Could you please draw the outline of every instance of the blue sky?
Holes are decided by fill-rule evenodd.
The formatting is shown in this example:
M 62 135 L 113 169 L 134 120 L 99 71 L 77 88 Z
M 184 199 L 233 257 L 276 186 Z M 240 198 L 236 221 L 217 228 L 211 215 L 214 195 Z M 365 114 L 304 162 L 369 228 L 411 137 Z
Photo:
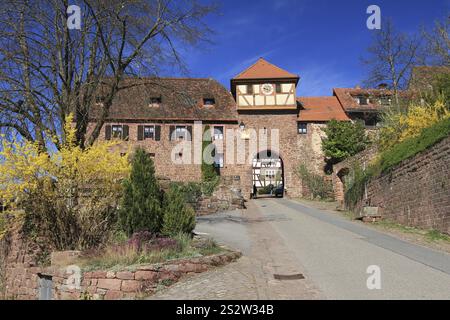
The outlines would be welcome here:
M 222 0 L 219 13 L 208 18 L 207 22 L 215 33 L 212 37 L 214 44 L 190 51 L 184 57 L 192 77 L 213 77 L 229 88 L 229 80 L 261 57 L 301 77 L 297 94 L 306 96 L 331 95 L 332 87 L 353 87 L 364 80 L 365 70 L 360 61 L 370 43 L 373 31 L 366 29 L 366 21 L 369 15 L 365 11 L 371 3 L 380 6 L 383 18 L 391 17 L 398 30 L 410 33 L 417 31 L 420 25 L 431 27 L 436 19 L 442 19 L 450 14 L 450 0 L 325 0 Z

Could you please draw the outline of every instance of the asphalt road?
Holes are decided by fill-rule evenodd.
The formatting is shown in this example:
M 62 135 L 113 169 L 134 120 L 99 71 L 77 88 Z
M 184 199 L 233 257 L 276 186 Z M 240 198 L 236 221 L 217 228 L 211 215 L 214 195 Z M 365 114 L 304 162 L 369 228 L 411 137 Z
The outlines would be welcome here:
M 268 252 L 283 270 L 301 270 L 306 277 L 305 281 L 311 282 L 326 299 L 450 299 L 450 255 L 403 241 L 346 219 L 334 213 L 309 207 L 294 201 L 283 199 L 259 199 L 251 202 L 248 210 L 255 210 L 259 218 L 247 221 L 245 211 L 241 213 L 225 213 L 199 219 L 196 231 L 210 234 L 219 241 L 239 249 L 246 255 L 255 256 L 255 245 L 262 237 L 268 245 Z M 367 268 L 374 265 L 379 267 L 381 288 L 369 290 L 367 286 L 368 273 Z M 251 229 L 259 223 L 264 223 L 266 227 L 256 232 Z M 276 249 L 270 251 L 271 238 L 277 239 Z M 283 251 L 283 255 L 278 255 L 278 251 Z

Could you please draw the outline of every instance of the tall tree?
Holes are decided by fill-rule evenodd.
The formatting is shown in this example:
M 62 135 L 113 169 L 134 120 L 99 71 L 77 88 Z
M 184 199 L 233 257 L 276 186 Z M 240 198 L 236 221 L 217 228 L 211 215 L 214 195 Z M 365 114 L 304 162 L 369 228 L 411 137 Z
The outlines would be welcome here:
M 413 66 L 423 64 L 424 60 L 424 54 L 422 48 L 423 42 L 420 36 L 414 35 L 411 36 L 407 34 L 399 32 L 394 28 L 392 21 L 388 20 L 382 24 L 382 29 L 374 31 L 375 32 L 372 44 L 368 49 L 368 56 L 363 59 L 363 63 L 369 68 L 368 76 L 365 82 L 366 86 L 375 86 L 385 82 L 393 91 L 397 105 L 399 101 L 399 91 L 405 88 L 410 77 L 411 70 Z
M 57 136 L 56 148 L 64 141 L 61 129 L 68 114 L 74 112 L 77 131 L 77 143 L 83 147 L 91 145 L 98 137 L 117 92 L 123 88 L 121 80 L 127 76 L 156 76 L 163 70 L 163 66 L 174 66 L 183 70 L 183 64 L 179 54 L 180 48 L 196 45 L 206 39 L 210 31 L 202 20 L 215 8 L 209 5 L 203 5 L 194 0 L 79 0 L 77 4 L 81 10 L 81 29 L 69 30 L 67 22 L 72 15 L 67 13 L 70 0 L 2 0 L 0 14 L 0 129 L 6 133 L 16 132 L 28 140 L 35 141 L 44 147 L 49 140 Z M 95 119 L 89 119 L 90 109 L 94 105 L 100 109 Z M 87 130 L 89 120 L 94 120 L 92 130 Z
M 427 47 L 427 51 L 431 59 L 430 63 L 437 65 L 442 65 L 450 67 L 450 40 L 449 36 L 450 24 L 450 16 L 441 21 L 436 21 L 435 24 L 434 29 L 430 32 L 424 29 L 423 31 L 423 35 L 426 40 Z

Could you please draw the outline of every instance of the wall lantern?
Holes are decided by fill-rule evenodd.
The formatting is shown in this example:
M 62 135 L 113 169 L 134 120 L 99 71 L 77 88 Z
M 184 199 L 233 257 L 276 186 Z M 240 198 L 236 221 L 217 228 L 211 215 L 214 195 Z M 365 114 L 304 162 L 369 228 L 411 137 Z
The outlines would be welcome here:
M 239 126 L 241 130 L 244 130 L 245 128 L 245 124 L 242 122 L 240 122 Z

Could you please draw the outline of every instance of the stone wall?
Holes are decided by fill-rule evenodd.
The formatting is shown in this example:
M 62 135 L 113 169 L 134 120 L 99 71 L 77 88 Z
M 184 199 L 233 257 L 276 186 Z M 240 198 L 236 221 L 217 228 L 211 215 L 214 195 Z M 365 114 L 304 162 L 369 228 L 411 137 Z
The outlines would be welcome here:
M 234 130 L 232 160 L 226 144 L 224 141 L 214 141 L 220 153 L 224 153 L 224 167 L 219 170 L 222 177 L 239 177 L 241 192 L 245 199 L 249 199 L 252 192 L 252 161 L 256 156 L 258 152 L 269 150 L 279 153 L 283 163 L 286 196 L 297 197 L 302 195 L 302 183 L 295 172 L 300 162 L 307 163 L 312 170 L 323 173 L 325 163 L 323 153 L 321 149 L 321 139 L 324 135 L 321 129 L 326 125 L 322 123 L 308 123 L 307 134 L 299 134 L 297 130 L 297 111 L 288 112 L 270 113 L 252 111 L 250 114 L 241 113 L 237 123 L 207 123 L 209 127 L 220 126 L 224 128 L 224 139 L 229 134 L 229 130 Z M 129 141 L 124 141 L 115 147 L 123 153 L 131 152 L 138 147 L 142 147 L 152 155 L 155 165 L 156 176 L 174 181 L 201 181 L 201 164 L 177 164 L 172 161 L 174 149 L 181 141 L 169 141 L 169 127 L 175 125 L 188 125 L 193 126 L 195 122 L 179 123 L 154 123 L 161 126 L 161 132 L 160 141 L 149 139 L 138 141 L 137 136 L 137 127 L 143 123 L 126 122 L 129 128 Z M 245 123 L 245 131 L 255 130 L 256 134 L 267 131 L 267 143 L 258 137 L 258 143 L 255 149 L 250 146 L 249 141 L 241 138 L 238 123 Z M 195 159 L 194 151 L 195 145 L 183 149 L 183 158 L 187 161 Z M 279 146 L 271 146 L 272 130 L 278 130 Z M 98 140 L 103 140 L 105 136 L 105 128 L 103 128 Z M 241 163 L 237 161 L 241 153 L 244 152 L 244 159 Z M 244 145 L 242 152 L 236 150 L 238 145 Z M 197 133 L 193 129 L 194 141 Z M 119 123 L 107 123 L 112 126 Z M 91 124 L 88 130 L 93 130 Z
M 350 170 L 356 165 L 358 165 L 363 169 L 368 166 L 371 160 L 373 160 L 377 153 L 377 147 L 374 145 L 357 154 L 333 166 L 332 181 L 334 193 L 334 197 L 337 202 L 342 209 L 344 206 L 344 177 L 349 174 Z
M 189 274 L 203 272 L 215 267 L 229 263 L 239 258 L 241 253 L 229 251 L 215 255 L 167 261 L 168 262 L 112 271 L 103 270 L 91 271 L 84 271 L 73 265 L 66 266 L 73 263 L 78 255 L 75 251 L 52 253 L 51 266 L 42 266 L 38 263 L 41 250 L 31 242 L 25 241 L 21 226 L 17 225 L 6 237 L 0 241 L 7 249 L 0 259 L 5 257 L 5 285 L 1 296 L 8 299 L 27 300 L 39 299 L 41 288 L 41 279 L 50 279 L 52 283 L 51 291 L 52 299 L 58 300 L 63 299 L 114 299 L 133 298 L 153 293 L 158 287 L 169 285 L 177 281 L 182 277 Z
M 405 225 L 429 229 L 435 229 L 450 235 L 450 136 L 434 146 L 422 152 L 410 159 L 405 160 L 389 172 L 370 182 L 367 186 L 367 196 L 364 200 L 364 205 L 379 207 L 382 217 L 392 220 Z

